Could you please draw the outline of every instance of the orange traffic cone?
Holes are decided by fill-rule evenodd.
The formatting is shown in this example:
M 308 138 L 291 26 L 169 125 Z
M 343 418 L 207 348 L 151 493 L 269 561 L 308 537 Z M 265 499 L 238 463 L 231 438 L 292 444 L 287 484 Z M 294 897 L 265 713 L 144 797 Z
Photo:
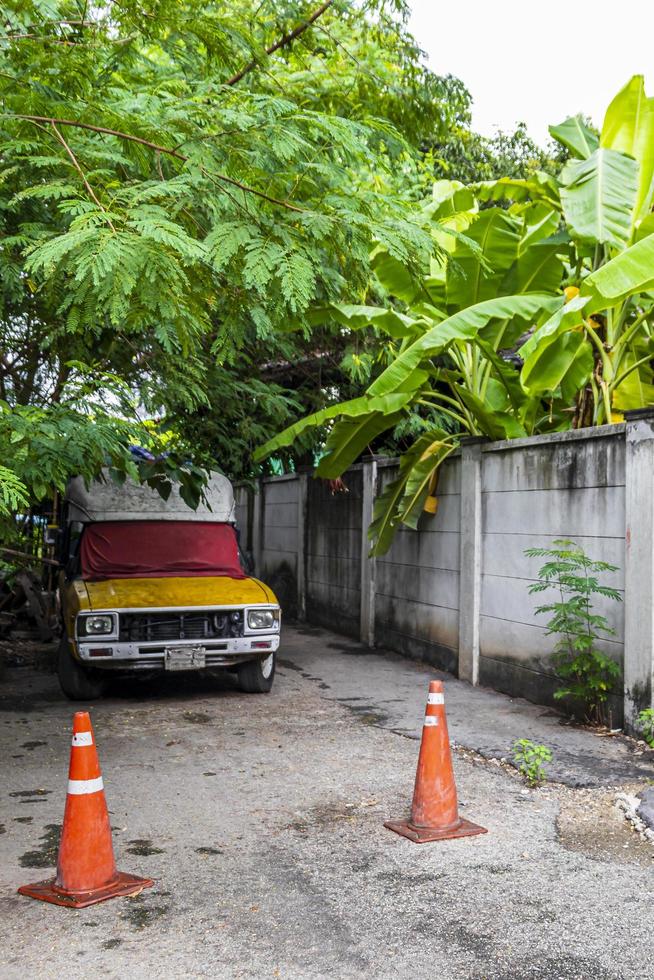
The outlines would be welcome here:
M 420 843 L 486 833 L 486 829 L 459 817 L 456 788 L 454 778 L 444 702 L 443 685 L 441 681 L 430 681 L 429 691 L 423 729 L 410 819 L 402 821 L 387 821 L 384 826 L 416 843 Z
M 138 894 L 143 888 L 152 886 L 154 881 L 118 872 L 115 867 L 109 818 L 91 721 L 88 712 L 76 712 L 74 716 L 68 787 L 61 840 L 58 854 L 57 873 L 54 879 L 20 887 L 17 892 L 33 898 L 68 907 L 82 908 L 113 897 Z

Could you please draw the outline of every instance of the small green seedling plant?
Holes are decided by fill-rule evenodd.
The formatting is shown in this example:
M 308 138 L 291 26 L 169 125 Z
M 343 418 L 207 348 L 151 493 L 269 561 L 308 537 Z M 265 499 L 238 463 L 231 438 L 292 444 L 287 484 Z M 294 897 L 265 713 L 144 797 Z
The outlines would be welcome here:
M 538 606 L 536 614 L 552 613 L 547 626 L 547 635 L 559 635 L 553 655 L 554 670 L 564 685 L 553 694 L 558 699 L 568 698 L 584 704 L 586 721 L 596 725 L 607 724 L 607 698 L 620 675 L 620 666 L 597 647 L 598 640 L 616 634 L 605 617 L 595 613 L 592 598 L 598 595 L 619 602 L 622 598 L 617 590 L 600 583 L 600 576 L 617 570 L 617 566 L 590 558 L 579 545 L 567 539 L 554 540 L 552 548 L 529 548 L 524 553 L 529 557 L 548 558 L 538 572 L 539 581 L 528 587 L 531 594 L 553 589 L 559 593 L 559 600 Z
M 524 738 L 515 741 L 513 747 L 513 754 L 514 762 L 519 771 L 525 778 L 529 786 L 533 787 L 544 783 L 546 779 L 546 773 L 543 763 L 553 762 L 553 752 L 545 746 Z
M 654 708 L 649 708 L 641 711 L 638 716 L 638 725 L 644 740 L 650 747 L 654 748 Z

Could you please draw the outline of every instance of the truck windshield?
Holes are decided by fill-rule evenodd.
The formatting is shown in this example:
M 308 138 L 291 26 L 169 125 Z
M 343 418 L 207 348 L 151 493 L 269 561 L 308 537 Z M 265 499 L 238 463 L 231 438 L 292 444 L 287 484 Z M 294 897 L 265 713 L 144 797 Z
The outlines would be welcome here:
M 102 522 L 86 526 L 82 535 L 80 554 L 83 579 L 92 581 L 113 578 L 157 577 L 224 576 L 235 578 L 246 577 L 240 564 L 236 534 L 233 525 L 222 523 L 147 520 Z

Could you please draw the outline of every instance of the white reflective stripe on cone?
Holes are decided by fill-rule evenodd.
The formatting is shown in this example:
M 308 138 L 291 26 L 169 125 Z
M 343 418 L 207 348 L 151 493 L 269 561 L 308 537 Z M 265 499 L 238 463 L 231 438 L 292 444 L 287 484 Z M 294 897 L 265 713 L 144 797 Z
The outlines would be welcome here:
M 91 732 L 81 732 L 73 734 L 72 745 L 74 747 L 85 746 L 89 746 L 93 744 L 93 737 Z
M 444 704 L 444 693 L 429 693 L 428 698 L 427 705 L 440 705 Z
M 73 795 L 81 795 L 94 793 L 103 790 L 103 780 L 101 776 L 93 779 L 81 780 L 68 780 L 68 794 Z
M 438 716 L 433 716 L 427 715 L 424 719 L 424 727 L 434 727 L 438 725 Z

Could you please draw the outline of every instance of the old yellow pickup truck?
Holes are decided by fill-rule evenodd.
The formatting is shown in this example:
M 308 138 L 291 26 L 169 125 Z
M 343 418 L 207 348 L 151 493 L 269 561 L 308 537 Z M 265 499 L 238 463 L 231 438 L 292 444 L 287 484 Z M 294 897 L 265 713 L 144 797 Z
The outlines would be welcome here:
M 86 486 L 80 478 L 70 481 L 65 500 L 61 535 L 59 593 L 63 627 L 57 671 L 63 692 L 74 701 L 101 697 L 108 675 L 223 669 L 236 670 L 242 691 L 265 694 L 272 686 L 280 637 L 280 607 L 271 589 L 245 572 L 237 541 L 233 487 L 225 477 L 213 473 L 205 492 L 205 500 L 194 512 L 173 492 L 166 501 L 147 486 L 128 481 L 119 487 L 108 479 Z

